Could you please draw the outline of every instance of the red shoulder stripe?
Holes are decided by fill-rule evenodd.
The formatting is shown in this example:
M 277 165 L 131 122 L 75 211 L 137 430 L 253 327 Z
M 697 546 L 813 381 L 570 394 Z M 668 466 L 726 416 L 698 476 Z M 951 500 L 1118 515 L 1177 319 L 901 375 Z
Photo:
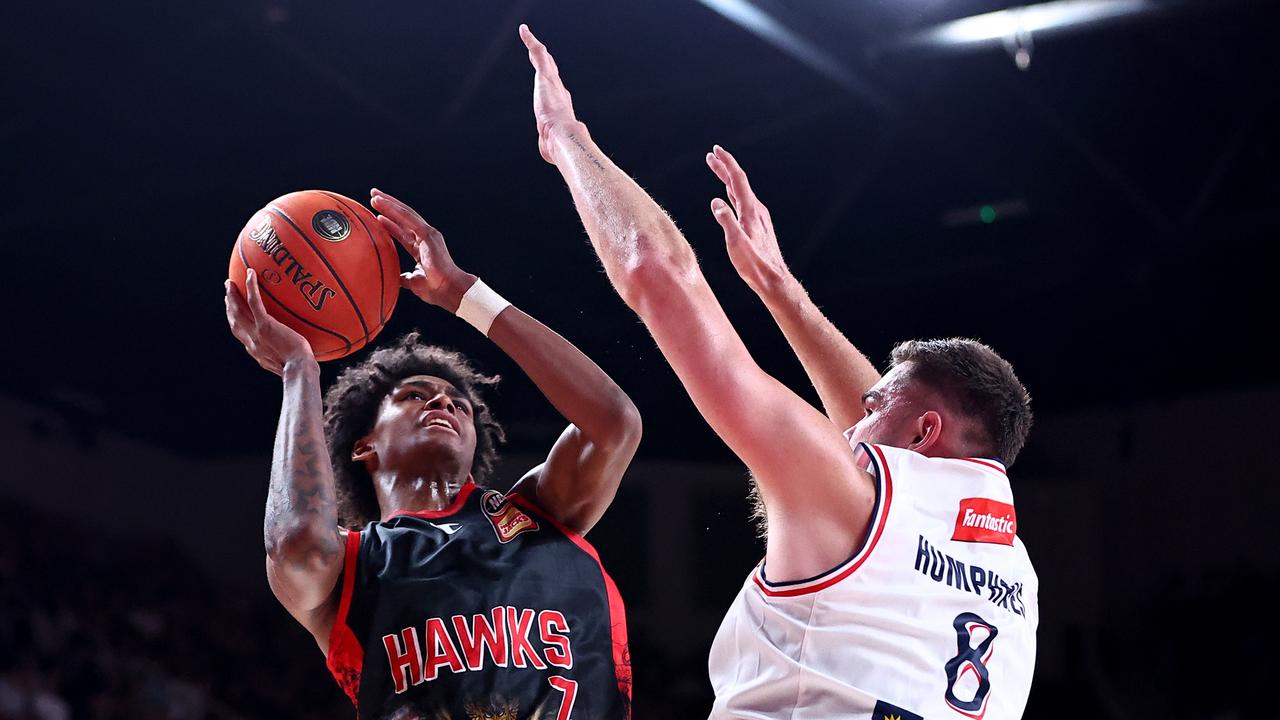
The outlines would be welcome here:
M 360 532 L 345 531 L 346 535 L 346 553 L 342 578 L 342 587 L 339 607 L 330 634 L 326 664 L 334 678 L 353 704 L 358 707 L 358 699 L 360 680 L 363 668 L 364 651 L 362 646 L 346 622 L 356 578 L 357 560 L 360 547 Z

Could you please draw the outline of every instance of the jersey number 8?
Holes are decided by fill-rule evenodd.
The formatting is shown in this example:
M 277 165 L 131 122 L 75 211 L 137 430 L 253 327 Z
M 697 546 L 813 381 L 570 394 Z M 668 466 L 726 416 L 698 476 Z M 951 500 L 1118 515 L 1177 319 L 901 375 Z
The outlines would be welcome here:
M 945 698 L 949 706 L 968 717 L 979 718 L 984 714 L 986 701 L 991 689 L 989 674 L 986 664 L 993 652 L 992 646 L 999 630 L 976 614 L 966 612 L 957 616 L 952 624 L 957 634 L 957 655 L 947 662 L 945 666 L 948 682 Z M 956 694 L 956 686 L 971 672 L 977 678 L 977 687 L 970 700 L 962 700 Z M 981 638 L 976 647 L 972 645 L 976 631 Z

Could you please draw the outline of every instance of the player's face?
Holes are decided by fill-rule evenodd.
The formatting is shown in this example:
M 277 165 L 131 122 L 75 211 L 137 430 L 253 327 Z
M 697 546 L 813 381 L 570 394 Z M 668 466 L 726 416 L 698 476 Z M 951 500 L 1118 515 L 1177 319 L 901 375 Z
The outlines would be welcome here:
M 469 473 L 475 455 L 476 437 L 472 407 L 464 393 L 443 379 L 427 375 L 406 378 L 395 385 L 382 401 L 373 429 L 368 438 L 377 454 L 378 467 L 410 475 L 422 473 Z
M 917 383 L 913 383 L 910 377 L 911 361 L 893 367 L 863 397 L 864 416 L 852 429 L 851 440 L 904 448 L 910 447 L 920 438 L 919 421 L 922 414 L 930 408 L 925 407 L 926 391 Z

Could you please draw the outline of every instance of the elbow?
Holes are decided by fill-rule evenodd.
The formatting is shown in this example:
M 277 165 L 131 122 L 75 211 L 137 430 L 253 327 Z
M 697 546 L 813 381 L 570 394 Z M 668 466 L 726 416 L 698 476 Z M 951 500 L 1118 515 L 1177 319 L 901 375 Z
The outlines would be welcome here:
M 632 455 L 639 444 L 642 434 L 642 421 L 639 411 L 627 395 L 620 388 L 614 387 L 606 409 L 589 425 L 590 429 L 579 428 L 595 448 L 608 453 Z
M 604 443 L 610 450 L 625 450 L 630 453 L 634 453 L 640 442 L 643 432 L 642 418 L 638 409 L 627 395 L 619 390 L 621 397 L 614 414 L 614 420 L 611 424 L 612 429 Z
M 688 246 L 682 244 L 673 248 L 669 245 L 660 246 L 641 237 L 637 242 L 637 250 L 621 269 L 615 281 L 618 292 L 626 304 L 643 317 L 650 312 L 656 312 L 669 300 L 681 293 L 686 293 L 699 273 L 696 260 Z

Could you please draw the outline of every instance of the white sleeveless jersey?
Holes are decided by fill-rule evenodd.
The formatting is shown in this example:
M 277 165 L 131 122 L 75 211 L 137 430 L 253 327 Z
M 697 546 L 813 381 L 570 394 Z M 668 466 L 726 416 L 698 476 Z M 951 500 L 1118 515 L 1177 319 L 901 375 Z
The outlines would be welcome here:
M 1016 518 L 1009 481 L 1001 464 L 990 460 L 933 458 L 898 448 L 860 444 L 854 450 L 867 459 L 877 482 L 877 500 L 865 545 L 845 563 L 817 577 L 795 582 L 769 582 L 762 562 L 747 579 L 717 633 L 708 662 L 716 697 L 710 717 L 800 720 L 864 719 L 881 720 L 1011 720 L 1021 717 L 1031 685 L 1038 619 L 1037 578 L 1022 542 L 1016 536 Z

